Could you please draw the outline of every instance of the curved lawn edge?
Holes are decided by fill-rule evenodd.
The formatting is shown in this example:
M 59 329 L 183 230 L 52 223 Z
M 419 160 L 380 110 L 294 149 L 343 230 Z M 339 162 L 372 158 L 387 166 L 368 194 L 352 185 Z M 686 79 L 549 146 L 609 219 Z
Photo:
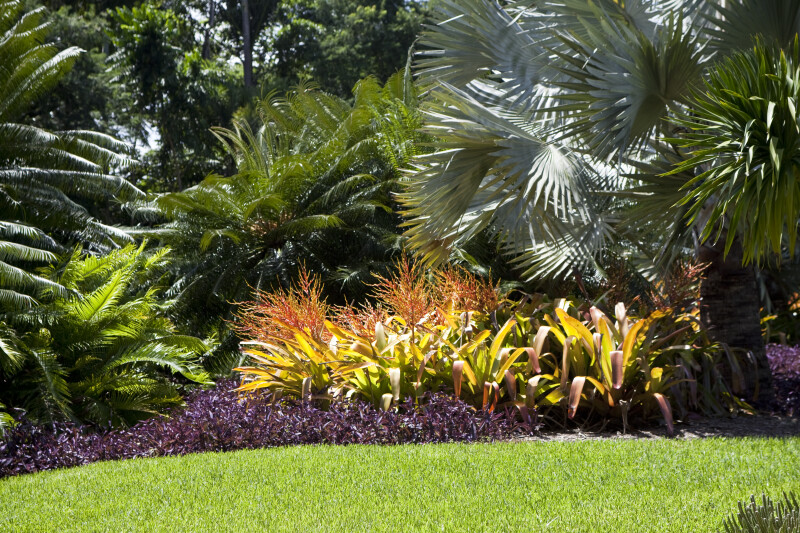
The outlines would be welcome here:
M 604 529 L 623 531 L 717 531 L 739 501 L 763 492 L 778 498 L 783 491 L 800 491 L 796 468 L 800 461 L 800 438 L 772 439 L 710 439 L 688 440 L 615 440 L 568 442 L 521 442 L 379 446 L 301 446 L 108 462 L 0 480 L 0 530 L 119 531 L 399 531 L 592 531 Z

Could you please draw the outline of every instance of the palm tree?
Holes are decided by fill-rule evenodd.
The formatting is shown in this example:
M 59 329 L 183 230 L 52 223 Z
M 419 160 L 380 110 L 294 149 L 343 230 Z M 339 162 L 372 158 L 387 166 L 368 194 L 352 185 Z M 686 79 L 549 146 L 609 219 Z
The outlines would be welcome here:
M 139 210 L 139 216 L 150 215 L 168 220 L 157 227 L 130 231 L 133 235 L 157 238 L 174 249 L 176 255 L 174 295 L 191 331 L 202 332 L 222 318 L 231 318 L 231 304 L 251 299 L 254 290 L 265 290 L 277 284 L 288 285 L 301 266 L 339 283 L 352 296 L 363 290 L 373 272 L 388 271 L 399 249 L 398 221 L 392 210 L 390 192 L 397 187 L 397 167 L 406 163 L 414 153 L 414 129 L 419 125 L 410 73 L 399 73 L 382 87 L 372 78 L 358 83 L 353 104 L 304 85 L 284 98 L 269 97 L 259 103 L 255 129 L 246 118 L 236 120 L 232 129 L 214 129 L 235 161 L 239 172 L 230 177 L 211 176 L 198 185 L 181 192 L 161 195 Z M 223 343 L 234 355 L 238 353 L 235 338 Z M 232 362 L 224 359 L 215 369 L 229 370 Z
M 416 161 L 416 171 L 403 198 L 410 224 L 409 241 L 430 263 L 445 260 L 451 248 L 487 228 L 525 268 L 528 276 L 562 276 L 587 267 L 603 271 L 597 259 L 610 243 L 623 242 L 631 247 L 630 259 L 649 276 L 662 272 L 677 256 L 692 251 L 702 260 L 711 262 L 710 273 L 702 285 L 704 317 L 716 338 L 753 351 L 762 369 L 762 385 L 770 379 L 760 335 L 755 270 L 749 261 L 763 259 L 768 250 L 758 243 L 779 242 L 787 227 L 759 212 L 753 231 L 743 230 L 741 217 L 737 219 L 735 178 L 751 173 L 741 156 L 731 173 L 718 173 L 718 153 L 702 157 L 693 144 L 674 141 L 696 123 L 680 119 L 704 107 L 694 92 L 726 57 L 753 46 L 756 35 L 768 46 L 791 47 L 800 26 L 800 0 L 666 1 L 563 0 L 501 4 L 488 0 L 444 0 L 440 5 L 440 23 L 422 35 L 418 73 L 427 92 L 425 129 L 437 137 L 437 151 Z M 792 232 L 799 213 L 787 201 L 779 212 Z M 792 144 L 778 145 L 795 151 Z
M 0 0 L 0 307 L 16 309 L 33 306 L 41 295 L 54 288 L 52 282 L 34 274 L 31 267 L 52 262 L 56 253 L 65 251 L 63 245 L 82 241 L 91 251 L 104 251 L 116 246 L 115 241 L 129 239 L 125 234 L 112 226 L 100 223 L 85 207 L 96 201 L 107 201 L 112 198 L 134 198 L 142 194 L 124 179 L 108 174 L 109 169 L 130 163 L 123 144 L 103 134 L 84 131 L 50 132 L 18 122 L 37 99 L 52 88 L 69 69 L 81 51 L 73 47 L 58 51 L 53 45 L 43 44 L 49 25 L 43 21 L 43 7 L 26 12 L 23 3 L 17 0 Z

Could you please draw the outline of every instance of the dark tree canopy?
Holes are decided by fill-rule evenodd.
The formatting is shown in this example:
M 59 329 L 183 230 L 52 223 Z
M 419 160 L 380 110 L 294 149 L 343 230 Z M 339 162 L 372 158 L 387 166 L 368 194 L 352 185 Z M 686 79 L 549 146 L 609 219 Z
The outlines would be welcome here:
M 425 4 L 404 0 L 288 0 L 282 3 L 280 14 L 280 28 L 276 33 L 272 47 L 263 51 L 274 64 L 274 74 L 281 83 L 289 85 L 308 79 L 313 80 L 326 90 L 348 98 L 357 80 L 372 75 L 383 81 L 406 64 L 409 49 L 414 42 L 427 15 Z

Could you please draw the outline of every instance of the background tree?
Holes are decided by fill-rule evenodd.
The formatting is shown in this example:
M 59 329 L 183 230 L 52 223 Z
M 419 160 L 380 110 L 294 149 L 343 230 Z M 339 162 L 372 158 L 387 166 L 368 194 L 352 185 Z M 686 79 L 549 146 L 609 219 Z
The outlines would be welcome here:
M 25 121 L 46 129 L 91 129 L 121 138 L 135 147 L 140 163 L 129 170 L 128 177 L 142 189 L 156 191 L 179 190 L 197 183 L 210 173 L 228 173 L 233 168 L 210 131 L 211 126 L 228 126 L 236 109 L 275 89 L 285 91 L 300 81 L 317 78 L 323 88 L 348 99 L 357 80 L 376 73 L 382 82 L 406 63 L 407 49 L 419 29 L 419 3 L 365 4 L 350 2 L 307 4 L 302 11 L 308 19 L 289 20 L 300 12 L 277 0 L 248 0 L 249 43 L 244 47 L 241 2 L 214 0 L 81 1 L 73 0 L 47 0 L 43 3 L 53 10 L 52 44 L 61 50 L 73 43 L 87 50 L 57 88 L 28 110 Z M 315 28 L 311 34 L 301 30 L 307 22 Z
M 305 80 L 313 80 L 326 90 L 345 98 L 350 97 L 351 90 L 357 81 L 368 76 L 375 76 L 383 82 L 406 64 L 408 51 L 428 16 L 427 4 L 403 0 L 293 0 L 282 2 L 279 11 L 279 23 L 272 41 L 267 44 L 265 61 L 270 65 L 270 71 L 276 78 L 273 83 L 286 87 Z
M 227 22 L 231 40 L 235 45 L 235 49 L 242 61 L 244 76 L 244 85 L 249 88 L 255 84 L 253 61 L 253 51 L 263 32 L 272 24 L 279 5 L 279 0 L 225 0 L 221 14 L 221 19 Z
M 245 101 L 235 75 L 221 58 L 203 59 L 200 42 L 195 41 L 196 28 L 176 12 L 148 2 L 138 7 L 117 9 L 114 17 L 115 29 L 113 36 L 114 53 L 109 60 L 118 74 L 118 79 L 131 94 L 121 111 L 131 117 L 142 117 L 142 121 L 129 123 L 132 135 L 143 147 L 154 146 L 148 155 L 141 174 L 133 179 L 144 187 L 156 190 L 178 190 L 197 183 L 209 173 L 223 171 L 224 155 L 218 150 L 210 130 L 211 126 L 227 123 L 236 108 Z

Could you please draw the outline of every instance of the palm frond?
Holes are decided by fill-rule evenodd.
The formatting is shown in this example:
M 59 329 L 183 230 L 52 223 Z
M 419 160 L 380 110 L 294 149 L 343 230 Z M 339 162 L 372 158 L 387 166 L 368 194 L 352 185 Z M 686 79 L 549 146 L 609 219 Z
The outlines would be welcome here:
M 713 11 L 705 16 L 710 27 L 705 32 L 710 38 L 710 48 L 722 55 L 727 55 L 750 48 L 754 45 L 756 38 L 769 45 L 775 45 L 784 49 L 790 49 L 800 28 L 800 0 L 732 0 L 725 2 L 708 2 Z

